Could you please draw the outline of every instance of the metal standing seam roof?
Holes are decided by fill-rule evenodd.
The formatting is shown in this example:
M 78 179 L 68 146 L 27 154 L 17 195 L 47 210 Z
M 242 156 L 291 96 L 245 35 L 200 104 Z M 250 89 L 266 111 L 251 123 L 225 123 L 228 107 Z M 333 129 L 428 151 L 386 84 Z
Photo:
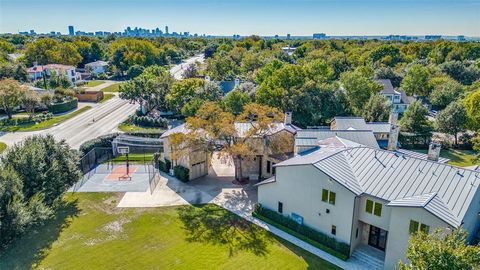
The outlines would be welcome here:
M 397 152 L 401 154 L 405 154 L 414 157 L 422 159 L 426 159 L 428 158 L 428 154 L 425 154 L 409 150 L 405 149 L 398 149 L 393 151 Z M 448 163 L 450 160 L 451 159 L 439 157 L 438 162 L 443 163 Z
M 432 193 L 426 194 L 395 200 L 390 202 L 387 206 L 396 207 L 420 207 L 424 208 L 429 212 L 434 215 L 438 217 L 447 223 L 455 227 L 461 226 L 461 222 L 454 216 L 449 208 L 437 194 L 436 191 Z
M 347 130 L 352 128 L 358 130 L 370 130 L 369 126 L 368 126 L 363 117 L 355 117 L 349 116 L 347 117 L 336 117 L 334 118 L 335 122 L 335 130 Z
M 390 206 L 397 206 L 401 203 L 411 202 L 411 206 L 416 206 L 421 202 L 427 200 L 423 197 L 433 193 L 437 194 L 429 202 L 420 206 L 456 228 L 461 222 L 478 189 L 480 182 L 480 173 L 475 171 L 384 150 L 361 146 L 350 148 L 325 151 L 321 149 L 304 156 L 298 156 L 278 164 L 275 166 L 301 165 L 303 157 L 303 164 L 311 164 L 357 195 L 366 194 L 394 203 Z
M 322 140 L 336 136 L 359 144 L 375 148 L 379 148 L 377 141 L 372 131 L 370 130 L 337 130 L 315 129 L 298 130 L 295 137 L 295 147 L 314 147 L 318 146 L 318 142 Z
M 269 131 L 267 131 L 267 135 L 272 135 L 284 130 L 294 134 L 301 129 L 293 124 L 274 123 Z M 252 127 L 254 123 L 246 122 L 236 122 L 234 123 L 238 136 L 242 137 L 245 136 L 248 131 Z M 168 130 L 161 135 L 161 138 L 164 138 L 176 133 L 182 133 L 187 134 L 189 131 L 185 123 L 174 128 Z
M 387 122 L 368 122 L 370 123 L 365 123 L 367 124 L 367 128 L 372 130 L 375 133 L 389 133 L 391 128 L 391 124 Z

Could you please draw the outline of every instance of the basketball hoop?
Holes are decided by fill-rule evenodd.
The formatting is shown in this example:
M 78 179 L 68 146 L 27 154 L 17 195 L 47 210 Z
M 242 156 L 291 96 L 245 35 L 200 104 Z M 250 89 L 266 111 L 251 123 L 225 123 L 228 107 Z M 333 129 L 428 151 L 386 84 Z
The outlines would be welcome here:
M 127 146 L 121 146 L 117 147 L 117 150 L 119 154 L 128 154 L 129 152 L 129 147 Z

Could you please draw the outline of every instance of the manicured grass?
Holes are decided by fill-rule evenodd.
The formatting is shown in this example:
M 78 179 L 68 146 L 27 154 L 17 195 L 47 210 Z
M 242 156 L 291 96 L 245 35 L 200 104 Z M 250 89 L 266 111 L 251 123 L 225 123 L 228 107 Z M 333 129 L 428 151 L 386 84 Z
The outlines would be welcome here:
M 101 103 L 102 103 L 110 99 L 114 96 L 116 95 L 112 94 L 107 93 L 105 94 L 104 95 L 103 99 L 98 102 Z
M 50 128 L 51 127 L 55 125 L 65 121 L 78 115 L 92 108 L 90 107 L 92 106 L 85 106 L 85 107 L 70 113 L 57 116 L 55 116 L 52 118 L 48 120 L 37 123 L 33 123 L 21 125 L 6 126 L 2 126 L 0 127 L 0 131 L 6 132 L 25 131 L 32 131 Z
M 109 86 L 102 89 L 101 90 L 101 91 L 106 92 L 118 92 L 119 90 L 119 86 L 123 83 L 116 83 L 114 84 L 113 84 Z
M 135 153 L 131 153 L 130 155 L 129 153 L 129 161 L 134 162 L 149 162 L 153 160 L 153 153 L 139 154 Z M 125 155 L 120 155 L 110 160 L 110 161 L 115 162 L 124 162 L 126 159 Z
M 2 153 L 7 147 L 7 145 L 5 143 L 1 142 L 0 143 L 0 153 Z
M 462 167 L 476 165 L 480 165 L 480 160 L 476 159 L 475 152 L 471 150 L 464 150 L 446 149 L 442 149 L 440 153 L 441 157 L 450 159 L 449 164 Z M 421 149 L 419 150 L 413 150 L 415 151 L 423 153 L 428 153 L 428 150 Z
M 56 216 L 44 225 L 31 230 L 21 238 L 14 242 L 4 252 L 0 251 L 0 269 L 184 269 L 340 269 L 295 246 L 277 238 L 263 229 L 215 205 L 169 207 L 159 208 L 115 208 L 122 195 L 111 193 L 71 193 L 66 196 L 66 202 Z
M 123 122 L 125 123 L 121 123 L 118 127 L 118 129 L 124 132 L 133 132 L 152 133 L 160 133 L 166 131 L 163 129 L 152 127 L 144 127 L 131 124 L 127 123 Z
M 105 83 L 104 81 L 100 80 L 94 80 L 90 81 L 87 81 L 89 82 L 85 85 L 88 87 L 94 87 L 102 84 Z

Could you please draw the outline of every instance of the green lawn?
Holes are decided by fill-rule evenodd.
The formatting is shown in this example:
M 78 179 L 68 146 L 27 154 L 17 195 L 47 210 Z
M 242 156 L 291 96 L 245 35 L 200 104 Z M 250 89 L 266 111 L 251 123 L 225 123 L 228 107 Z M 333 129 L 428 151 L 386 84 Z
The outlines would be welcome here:
M 114 94 L 106 93 L 105 92 L 103 99 L 98 102 L 101 103 L 102 103 L 110 99 L 114 96 L 115 96 Z
M 114 84 L 113 84 L 109 86 L 102 89 L 101 90 L 101 91 L 106 92 L 118 92 L 119 90 L 119 86 L 123 83 L 116 83 Z
M 340 269 L 297 247 L 277 238 L 266 231 L 225 210 L 214 205 L 153 208 L 115 208 L 121 195 L 112 193 L 76 193 L 66 195 L 66 201 L 55 217 L 43 226 L 35 228 L 13 243 L 7 250 L 0 252 L 0 269 L 175 269 Z
M 90 81 L 87 81 L 89 82 L 85 85 L 88 87 L 94 87 L 102 84 L 106 82 L 105 81 L 99 80 L 94 80 Z
M 127 123 L 123 122 L 125 123 L 121 123 L 118 127 L 118 129 L 124 132 L 135 132 L 154 133 L 160 133 L 166 131 L 163 129 L 152 127 L 144 127 L 131 124 Z
M 2 153 L 7 147 L 7 145 L 5 143 L 1 142 L 0 143 L 0 153 Z
M 480 165 L 480 160 L 476 160 L 475 152 L 471 150 L 442 149 L 440 153 L 441 157 L 450 159 L 449 164 L 462 167 L 469 166 L 477 164 Z M 415 151 L 423 153 L 428 153 L 428 150 L 422 150 L 424 149 L 420 150 L 413 150 Z
M 51 127 L 62 122 L 74 117 L 92 108 L 90 107 L 92 106 L 86 106 L 82 108 L 80 108 L 80 109 L 70 113 L 57 116 L 55 116 L 52 118 L 48 120 L 37 123 L 32 123 L 28 124 L 18 125 L 0 126 L 0 131 L 6 132 L 25 131 L 32 131 L 50 128 Z

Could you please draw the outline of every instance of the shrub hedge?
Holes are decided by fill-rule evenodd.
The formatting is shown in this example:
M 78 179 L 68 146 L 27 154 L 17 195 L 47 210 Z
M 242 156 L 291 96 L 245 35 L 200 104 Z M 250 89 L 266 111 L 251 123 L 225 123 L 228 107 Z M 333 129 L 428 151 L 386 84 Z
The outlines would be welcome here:
M 254 216 L 265 217 L 265 218 L 281 225 L 288 229 L 316 242 L 322 246 L 314 245 L 334 255 L 343 259 L 348 259 L 350 251 L 350 246 L 347 244 L 342 242 L 338 242 L 335 238 L 331 237 L 312 228 L 302 224 L 300 224 L 288 217 L 271 210 L 263 207 L 259 203 L 254 210 Z M 331 252 L 330 252 L 329 248 L 332 250 L 336 252 Z M 326 249 L 321 247 L 321 246 L 326 247 Z M 340 254 L 335 254 L 337 252 Z
M 0 120 L 0 124 L 7 126 L 24 125 L 29 124 L 36 123 L 48 120 L 54 117 L 52 113 L 45 112 L 41 112 L 43 113 L 35 115 L 31 118 L 27 117 L 18 117 L 11 119 L 5 118 Z
M 75 98 L 72 99 L 61 103 L 55 103 L 48 106 L 48 110 L 53 114 L 60 113 L 72 110 L 78 107 L 78 100 Z
M 92 150 L 93 148 L 98 147 L 112 147 L 111 142 L 120 134 L 118 133 L 111 133 L 113 134 L 109 134 L 97 137 L 97 138 L 89 140 L 85 142 L 80 146 L 79 151 L 85 154 Z
M 178 165 L 176 166 L 174 166 L 174 176 L 178 179 L 184 182 L 188 182 L 189 180 L 189 169 L 186 168 L 182 166 Z
M 141 116 L 134 115 L 130 116 L 130 122 L 134 124 L 139 126 L 150 127 L 155 127 L 166 128 L 168 124 L 168 120 L 164 118 L 156 118 L 149 116 Z

